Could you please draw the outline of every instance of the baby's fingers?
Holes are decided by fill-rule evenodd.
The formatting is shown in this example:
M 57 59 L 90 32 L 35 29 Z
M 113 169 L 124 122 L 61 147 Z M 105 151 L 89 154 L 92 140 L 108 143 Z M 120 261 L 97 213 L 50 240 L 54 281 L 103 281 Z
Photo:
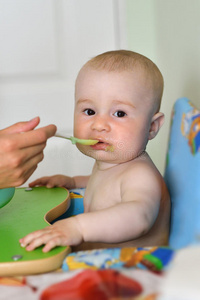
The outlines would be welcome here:
M 47 252 L 51 250 L 53 248 L 57 246 L 66 246 L 67 244 L 66 238 L 61 234 L 58 232 L 54 232 L 51 230 L 51 226 L 50 226 L 46 228 L 29 234 L 25 237 L 21 239 L 19 241 L 22 247 L 25 247 L 27 251 L 31 251 L 40 246 L 45 244 L 44 249 L 43 247 L 43 252 Z
M 23 238 L 19 240 L 20 243 L 22 247 L 26 248 L 27 251 L 31 251 L 36 248 L 40 246 L 45 243 L 46 238 L 44 237 L 49 235 L 47 230 L 45 229 L 41 229 L 43 230 L 40 230 L 33 232 L 29 234 Z
M 49 251 L 57 246 L 66 246 L 67 244 L 65 243 L 63 238 L 61 237 L 63 236 L 56 236 L 52 238 L 47 242 L 42 251 L 44 252 L 48 252 Z
M 50 177 L 44 177 L 37 179 L 34 181 L 30 183 L 29 184 L 30 187 L 39 186 L 45 186 L 48 182 Z

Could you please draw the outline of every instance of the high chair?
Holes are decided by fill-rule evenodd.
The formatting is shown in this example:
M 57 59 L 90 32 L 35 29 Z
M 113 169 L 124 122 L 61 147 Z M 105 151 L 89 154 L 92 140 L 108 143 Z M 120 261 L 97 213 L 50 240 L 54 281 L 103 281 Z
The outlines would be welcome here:
M 171 199 L 171 221 L 170 246 L 174 249 L 179 249 L 194 244 L 200 243 L 200 151 L 200 112 L 188 98 L 181 98 L 176 101 L 172 111 L 170 136 L 169 141 L 166 168 L 164 177 L 170 193 Z

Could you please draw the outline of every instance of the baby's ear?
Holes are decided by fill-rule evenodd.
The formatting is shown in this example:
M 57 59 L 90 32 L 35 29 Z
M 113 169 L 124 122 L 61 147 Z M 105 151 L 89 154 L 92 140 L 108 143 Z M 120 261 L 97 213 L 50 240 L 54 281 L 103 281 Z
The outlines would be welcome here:
M 162 126 L 164 122 L 164 114 L 160 112 L 159 112 L 155 114 L 152 119 L 149 133 L 149 140 L 153 139 L 157 134 Z

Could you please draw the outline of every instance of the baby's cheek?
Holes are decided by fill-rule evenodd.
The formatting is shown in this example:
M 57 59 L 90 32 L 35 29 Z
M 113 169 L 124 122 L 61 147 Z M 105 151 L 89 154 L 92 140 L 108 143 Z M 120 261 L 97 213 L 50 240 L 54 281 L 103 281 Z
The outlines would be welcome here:
M 91 152 L 92 154 L 90 147 L 91 146 L 80 145 L 82 144 L 77 143 L 76 146 L 79 151 L 88 156 L 91 156 Z
M 74 123 L 74 136 L 79 138 L 81 136 L 79 136 L 81 132 L 81 129 L 82 125 L 81 127 L 80 123 L 77 118 L 75 118 Z

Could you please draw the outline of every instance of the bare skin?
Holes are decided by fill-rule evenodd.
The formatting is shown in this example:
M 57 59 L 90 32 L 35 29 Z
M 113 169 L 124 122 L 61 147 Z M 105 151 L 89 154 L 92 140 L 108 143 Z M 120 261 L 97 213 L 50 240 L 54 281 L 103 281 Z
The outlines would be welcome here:
M 44 244 L 43 251 L 47 252 L 57 245 L 66 245 L 75 246 L 75 250 L 107 247 L 114 246 L 139 246 L 166 245 L 168 241 L 170 209 L 170 198 L 164 180 L 145 151 L 147 142 L 155 137 L 164 121 L 164 115 L 156 110 L 154 88 L 144 70 L 137 69 L 133 71 L 109 72 L 86 67 L 80 71 L 76 84 L 74 124 L 74 135 L 79 138 L 88 139 L 96 139 L 100 142 L 94 146 L 77 145 L 78 149 L 84 154 L 94 158 L 95 162 L 91 176 L 78 176 L 73 178 L 62 175 L 57 175 L 36 180 L 31 185 L 44 185 L 48 187 L 61 186 L 68 188 L 86 187 L 84 199 L 84 213 L 76 216 L 59 221 L 41 230 L 29 234 L 20 240 L 21 245 L 30 251 Z
M 113 166 L 109 169 L 99 170 L 96 163 L 91 177 L 78 177 L 72 178 L 61 175 L 57 175 L 50 177 L 44 177 L 37 180 L 30 184 L 30 186 L 38 185 L 55 186 L 61 185 L 70 188 L 75 188 L 81 179 L 88 182 L 84 198 L 84 213 L 75 217 L 57 222 L 43 230 L 28 235 L 26 239 L 21 241 L 22 244 L 29 245 L 25 248 L 30 251 L 43 243 L 47 243 L 43 249 L 44 253 L 57 245 L 75 245 L 72 250 L 76 251 L 101 248 L 110 247 L 167 245 L 168 241 L 169 229 L 170 201 L 167 189 L 162 177 L 159 173 L 146 153 L 145 153 L 130 163 L 120 165 Z M 113 226 L 115 229 L 113 233 Z
M 54 135 L 56 131 L 56 125 L 49 125 L 42 128 L 36 129 L 34 128 L 39 124 L 40 120 L 39 117 L 34 118 L 34 119 L 27 122 L 20 122 L 13 125 L 0 131 L 0 188 L 5 188 L 22 185 L 31 175 L 36 169 L 38 164 L 43 158 L 43 151 L 46 145 L 47 139 Z
M 166 186 L 162 177 L 159 173 L 146 153 L 129 164 L 128 168 L 124 165 L 113 166 L 113 170 L 94 170 L 87 187 L 84 199 L 85 212 L 95 212 L 97 213 L 88 217 L 88 226 L 93 223 L 92 230 L 96 231 L 95 238 L 93 232 L 89 232 L 88 228 L 84 231 L 88 234 L 83 241 L 88 241 L 72 248 L 74 251 L 112 247 L 128 247 L 162 245 L 168 245 L 169 228 L 170 200 Z M 142 187 L 146 187 L 144 193 L 141 193 Z M 102 210 L 104 211 L 98 217 L 98 212 Z M 137 223 L 137 216 L 140 227 L 136 227 Z M 108 213 L 107 220 L 106 218 L 105 209 Z M 155 199 L 160 199 L 159 201 L 156 203 Z M 109 201 L 103 201 L 103 199 L 109 199 Z M 113 233 L 113 226 L 116 230 Z M 100 193 L 95 193 L 97 189 Z M 96 240 L 105 242 L 95 242 Z M 149 177 L 144 175 L 148 173 Z M 113 219 L 116 223 L 113 225 Z M 102 214 L 102 219 L 99 218 Z

